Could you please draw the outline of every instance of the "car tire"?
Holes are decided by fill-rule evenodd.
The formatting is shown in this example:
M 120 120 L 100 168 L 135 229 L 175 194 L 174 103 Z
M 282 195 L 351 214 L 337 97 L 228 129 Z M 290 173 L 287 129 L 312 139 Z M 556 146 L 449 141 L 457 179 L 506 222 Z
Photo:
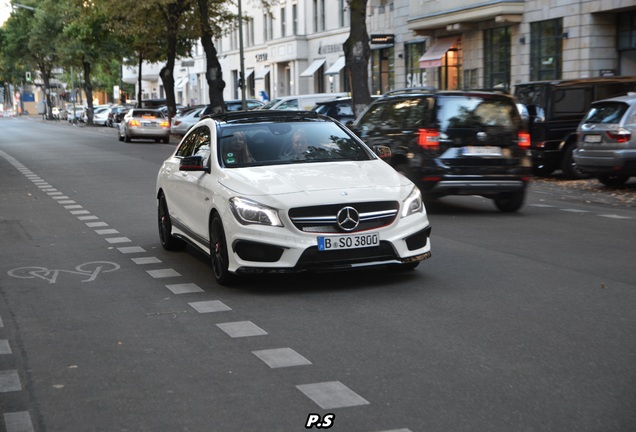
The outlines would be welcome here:
M 573 157 L 573 153 L 576 148 L 576 143 L 571 143 L 565 148 L 563 152 L 561 168 L 565 178 L 572 180 L 585 179 L 591 176 L 582 172 L 577 166 L 575 162 Z
M 130 143 L 131 141 L 131 140 L 130 136 L 126 133 L 125 134 L 124 140 L 126 143 Z
M 498 196 L 494 198 L 494 203 L 498 210 L 502 212 L 514 212 L 520 209 L 524 203 L 525 197 L 525 190 L 521 191 L 511 192 L 501 192 Z
M 598 181 L 604 185 L 610 187 L 617 187 L 622 186 L 626 183 L 630 176 L 625 175 L 613 174 L 604 174 L 597 176 Z
M 170 139 L 168 138 L 163 138 L 163 143 L 168 144 L 170 143 Z
M 215 214 L 210 223 L 210 258 L 214 276 L 217 282 L 221 285 L 230 285 L 234 279 L 234 275 L 228 271 L 229 262 L 227 244 L 221 217 L 217 214 Z
M 165 197 L 162 193 L 158 200 L 158 222 L 159 236 L 162 247 L 166 250 L 172 251 L 185 249 L 186 242 L 172 235 L 172 227 L 167 204 Z
M 118 132 L 118 140 L 122 142 L 124 141 L 124 137 Z

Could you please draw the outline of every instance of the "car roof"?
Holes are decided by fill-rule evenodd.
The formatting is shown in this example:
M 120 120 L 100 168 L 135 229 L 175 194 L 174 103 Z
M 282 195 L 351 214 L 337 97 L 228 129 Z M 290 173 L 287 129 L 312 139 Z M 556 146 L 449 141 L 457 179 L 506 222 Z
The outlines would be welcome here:
M 600 103 L 607 102 L 622 102 L 627 103 L 631 105 L 636 104 L 636 93 L 634 92 L 630 92 L 625 95 L 611 98 L 604 99 L 593 102 L 593 105 Z
M 583 84 L 613 83 L 630 82 L 636 82 L 636 76 L 616 76 L 614 77 L 607 77 L 585 78 L 575 79 L 553 80 L 534 81 L 516 84 L 515 88 L 539 85 L 548 85 L 560 87 L 579 86 Z
M 312 111 L 295 111 L 273 110 L 255 110 L 253 111 L 235 111 L 217 114 L 209 114 L 202 117 L 202 119 L 212 119 L 218 122 L 227 123 L 274 122 L 297 121 L 314 121 L 318 120 L 335 122 L 330 118 Z
M 384 100 L 396 98 L 427 96 L 432 96 L 436 97 L 443 96 L 452 96 L 454 97 L 465 96 L 497 98 L 512 100 L 513 96 L 503 89 L 486 89 L 452 90 L 438 90 L 433 87 L 420 87 L 416 88 L 407 88 L 390 91 L 382 95 L 378 100 Z

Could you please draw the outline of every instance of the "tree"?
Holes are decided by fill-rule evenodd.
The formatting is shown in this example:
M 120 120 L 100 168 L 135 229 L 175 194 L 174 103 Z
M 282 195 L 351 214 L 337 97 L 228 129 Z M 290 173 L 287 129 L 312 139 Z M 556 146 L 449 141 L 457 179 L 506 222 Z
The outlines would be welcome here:
M 225 82 L 222 76 L 222 69 L 217 56 L 217 52 L 213 42 L 214 30 L 213 32 L 209 11 L 209 0 L 197 0 L 200 29 L 201 34 L 200 39 L 206 55 L 206 78 L 209 90 L 209 98 L 213 113 L 225 112 L 225 104 L 223 96 L 223 91 L 225 87 Z M 224 11 L 223 2 L 217 10 Z M 216 0 L 213 0 L 212 3 L 220 3 Z M 220 30 L 217 26 L 216 30 L 218 34 Z
M 350 11 L 350 34 L 344 45 L 344 49 L 346 61 L 346 71 L 352 93 L 352 104 L 356 115 L 359 115 L 363 110 L 371 101 L 368 83 L 368 63 L 370 56 L 369 36 L 367 31 L 366 22 L 366 13 L 368 0 L 348 0 Z

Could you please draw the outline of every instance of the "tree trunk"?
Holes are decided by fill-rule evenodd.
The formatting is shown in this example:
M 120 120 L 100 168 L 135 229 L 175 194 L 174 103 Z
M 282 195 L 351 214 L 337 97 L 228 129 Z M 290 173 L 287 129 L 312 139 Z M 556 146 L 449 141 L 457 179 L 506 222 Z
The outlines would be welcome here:
M 141 107 L 142 97 L 142 71 L 143 57 L 143 53 L 139 51 L 138 56 L 138 90 L 136 107 Z
M 213 113 L 220 113 L 225 112 L 226 108 L 223 96 L 223 91 L 225 87 L 225 83 L 222 76 L 222 69 L 217 56 L 217 52 L 212 40 L 213 33 L 209 23 L 209 19 L 208 0 L 198 0 L 198 5 L 200 14 L 201 42 L 205 52 L 206 58 L 206 80 L 208 84 L 209 92 L 209 98 Z
M 348 0 L 350 8 L 350 33 L 349 37 L 344 44 L 344 49 L 346 61 L 346 72 L 352 92 L 352 104 L 355 114 L 359 115 L 363 110 L 371 101 L 369 86 L 368 63 L 370 56 L 369 38 L 366 25 L 366 18 L 367 0 Z
M 87 109 L 86 113 L 87 115 L 87 124 L 91 126 L 93 125 L 93 98 L 92 94 L 91 73 L 91 63 L 83 60 L 84 82 L 84 88 L 86 95 Z

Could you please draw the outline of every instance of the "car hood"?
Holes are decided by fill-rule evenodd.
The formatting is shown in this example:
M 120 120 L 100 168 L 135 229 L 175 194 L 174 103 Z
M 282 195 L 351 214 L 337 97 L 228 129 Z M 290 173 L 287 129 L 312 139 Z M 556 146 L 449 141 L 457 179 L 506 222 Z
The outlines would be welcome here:
M 408 186 L 410 181 L 398 173 L 389 165 L 381 160 L 373 160 L 356 162 L 352 161 L 343 162 L 309 163 L 231 169 L 227 169 L 219 180 L 222 185 L 238 194 L 257 196 L 262 195 L 275 195 L 332 190 L 355 189 L 368 189 L 374 194 L 380 193 L 381 189 L 393 189 Z

